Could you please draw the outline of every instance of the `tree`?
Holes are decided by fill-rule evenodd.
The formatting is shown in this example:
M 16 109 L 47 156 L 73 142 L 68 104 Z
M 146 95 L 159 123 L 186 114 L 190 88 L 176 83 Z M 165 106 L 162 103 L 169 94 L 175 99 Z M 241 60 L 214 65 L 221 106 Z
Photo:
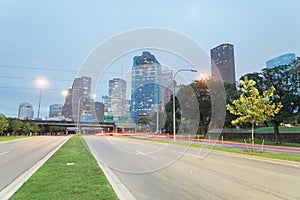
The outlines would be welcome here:
M 156 112 L 151 115 L 150 120 L 150 127 L 153 132 L 158 132 L 156 131 L 160 132 L 165 123 L 166 119 L 166 114 L 164 112 L 158 111 L 160 112 Z M 158 113 L 158 117 L 157 115 Z M 158 127 L 158 131 L 157 129 Z
M 226 94 L 226 104 L 228 104 L 239 97 L 239 91 L 237 89 L 235 84 L 231 83 L 224 83 L 224 86 Z M 224 127 L 229 128 L 233 128 L 231 122 L 237 118 L 237 116 L 231 113 L 227 110 L 226 111 L 226 116 L 225 118 Z
M 165 107 L 166 115 L 166 121 L 163 128 L 165 132 L 172 133 L 173 133 L 173 95 L 171 95 L 170 100 L 166 103 Z M 180 127 L 181 117 L 181 111 L 180 113 L 181 108 L 177 97 L 175 95 L 175 111 L 176 133 L 178 133 L 179 125 Z
M 29 134 L 32 130 L 32 125 L 28 122 L 27 122 L 23 125 L 22 130 L 25 134 Z
M 22 129 L 23 123 L 21 120 L 14 118 L 16 119 L 12 119 L 10 123 L 10 125 L 14 135 L 16 136 L 17 132 Z
M 243 77 L 247 76 L 248 78 L 253 80 L 256 82 L 256 86 L 261 94 L 266 88 L 275 87 L 273 102 L 281 102 L 283 107 L 278 114 L 273 117 L 272 123 L 274 128 L 275 140 L 276 143 L 281 143 L 279 128 L 280 123 L 296 124 L 300 119 L 300 58 L 298 58 L 289 65 L 283 65 L 272 68 L 267 68 L 263 69 L 261 73 L 255 73 L 247 74 Z
M 205 137 L 208 131 L 208 127 L 211 120 L 211 100 L 210 93 L 208 88 L 208 84 L 206 79 L 200 79 L 202 80 L 194 81 L 191 85 L 194 90 L 197 97 L 199 106 L 200 116 L 199 125 L 197 133 L 199 134 L 201 131 Z
M 232 105 L 228 104 L 226 106 L 229 111 L 233 114 L 239 116 L 238 118 L 232 121 L 232 124 L 247 123 L 247 122 L 251 123 L 252 129 L 251 136 L 252 150 L 254 150 L 254 129 L 255 125 L 263 122 L 275 116 L 279 112 L 282 107 L 281 102 L 273 103 L 271 99 L 274 93 L 275 89 L 276 88 L 272 87 L 263 92 L 262 96 L 258 90 L 255 86 L 256 82 L 245 77 L 244 80 L 239 80 L 243 87 L 242 89 L 242 93 L 238 99 L 232 101 Z
M 295 99 L 296 101 L 292 103 L 295 103 L 297 108 L 293 111 L 291 118 L 290 116 L 290 121 L 292 121 L 292 124 L 297 125 L 300 120 L 300 59 L 298 56 L 297 59 L 291 64 L 291 68 L 289 71 L 289 75 L 291 76 L 291 80 L 294 84 L 295 88 L 294 91 L 296 91 L 296 95 L 297 95 Z
M 262 93 L 269 88 L 265 83 L 265 77 L 264 77 L 262 72 L 256 72 L 252 73 L 249 73 L 241 77 L 240 80 L 244 80 L 246 76 L 248 79 L 249 80 L 254 80 L 256 82 L 255 87 L 258 89 L 259 93 Z M 241 90 L 243 86 L 241 84 L 239 85 L 240 89 Z
M 3 131 L 8 130 L 6 129 L 10 126 L 9 125 L 7 118 L 3 115 L 1 113 L 0 118 L 0 135 L 4 134 L 3 133 Z
M 272 86 L 267 86 L 266 84 L 265 77 L 264 77 L 262 72 L 255 72 L 253 73 L 249 73 L 245 75 L 243 75 L 240 79 L 240 80 L 244 80 L 245 76 L 246 78 L 247 76 L 248 80 L 254 80 L 256 82 L 255 86 L 258 90 L 260 94 L 261 94 L 270 87 Z M 241 90 L 243 86 L 240 83 L 239 85 L 239 89 Z M 264 122 L 265 126 L 268 126 L 268 122 L 266 121 Z M 248 127 L 247 124 L 246 126 Z
M 267 69 L 269 68 L 263 69 L 262 73 L 264 77 L 266 87 L 274 87 L 276 91 L 274 93 L 274 97 L 272 100 L 275 102 L 281 102 L 283 107 L 278 114 L 274 117 L 272 121 L 274 129 L 275 139 L 276 137 L 276 143 L 281 143 L 279 129 L 279 125 L 282 123 L 291 123 L 292 119 L 294 122 L 294 116 L 298 114 L 299 112 L 300 99 L 299 98 L 299 75 L 298 77 L 296 69 L 298 61 L 294 61 L 295 64 L 287 65 L 278 66 L 273 68 Z M 296 72 L 289 72 L 292 70 Z M 294 65 L 294 67 L 290 66 Z
M 209 128 L 213 129 L 217 129 L 221 128 L 224 122 L 225 114 L 225 101 L 224 85 L 222 82 L 211 80 L 204 79 L 200 80 L 197 80 L 192 83 L 188 85 L 182 85 L 176 95 L 175 100 L 175 104 L 176 134 L 178 131 L 182 131 L 185 133 L 194 133 L 207 135 Z M 173 98 L 171 95 L 170 101 L 165 105 L 165 109 L 167 117 L 164 129 L 168 132 L 172 132 L 173 128 L 173 104 L 172 102 Z M 220 113 L 219 115 L 216 115 L 216 111 Z M 214 118 L 212 119 L 213 114 L 214 114 Z M 224 115 L 222 114 L 224 110 Z M 223 102 L 223 104 L 219 102 Z
M 41 130 L 40 129 L 38 125 L 37 124 L 33 124 L 31 128 L 31 131 L 36 134 L 37 133 Z
M 143 116 L 145 117 L 141 117 L 137 120 L 137 124 L 140 124 L 145 125 L 149 124 L 149 120 L 148 116 Z

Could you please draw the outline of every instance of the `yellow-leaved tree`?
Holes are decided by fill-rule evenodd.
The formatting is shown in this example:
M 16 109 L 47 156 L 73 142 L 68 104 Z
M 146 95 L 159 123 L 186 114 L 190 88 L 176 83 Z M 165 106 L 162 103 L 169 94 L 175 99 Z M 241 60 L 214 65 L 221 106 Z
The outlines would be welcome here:
M 247 75 L 244 80 L 240 80 L 242 87 L 242 93 L 238 99 L 232 101 L 231 104 L 227 104 L 226 106 L 230 113 L 239 116 L 239 117 L 231 122 L 233 125 L 238 124 L 247 123 L 251 123 L 252 127 L 251 138 L 252 150 L 254 150 L 254 129 L 255 125 L 263 122 L 275 116 L 280 110 L 283 107 L 281 103 L 276 103 L 272 102 L 271 98 L 273 95 L 276 88 L 272 87 L 260 94 L 258 90 L 255 86 L 256 82 L 253 80 L 248 80 Z

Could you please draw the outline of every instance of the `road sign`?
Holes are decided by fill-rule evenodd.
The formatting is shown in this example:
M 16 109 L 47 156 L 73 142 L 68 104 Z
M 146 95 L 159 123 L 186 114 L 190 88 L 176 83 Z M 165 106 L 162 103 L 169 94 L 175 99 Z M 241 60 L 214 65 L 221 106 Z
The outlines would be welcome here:
M 114 117 L 112 116 L 104 116 L 104 121 L 113 121 L 114 119 Z
M 126 116 L 118 116 L 118 121 L 128 121 L 128 117 Z

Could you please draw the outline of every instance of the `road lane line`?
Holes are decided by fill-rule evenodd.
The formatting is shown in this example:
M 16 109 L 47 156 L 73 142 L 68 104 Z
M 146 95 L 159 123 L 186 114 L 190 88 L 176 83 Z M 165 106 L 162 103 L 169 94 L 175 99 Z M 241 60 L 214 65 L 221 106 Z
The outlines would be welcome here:
M 10 152 L 8 151 L 0 153 L 0 156 L 4 155 Z
M 157 160 L 159 159 L 155 157 L 139 151 L 136 151 L 137 153 L 148 157 L 153 159 Z

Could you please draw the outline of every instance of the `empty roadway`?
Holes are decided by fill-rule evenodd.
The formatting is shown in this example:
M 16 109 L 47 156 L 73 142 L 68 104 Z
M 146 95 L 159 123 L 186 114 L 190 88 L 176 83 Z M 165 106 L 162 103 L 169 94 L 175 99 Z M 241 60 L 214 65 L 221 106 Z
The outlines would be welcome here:
M 108 166 L 133 195 L 137 199 L 299 199 L 300 193 L 300 165 L 281 161 L 274 161 L 269 159 L 257 158 L 213 151 L 203 158 L 199 158 L 199 154 L 203 155 L 204 150 L 193 148 L 187 148 L 182 146 L 132 139 L 124 137 L 94 136 L 85 136 L 84 138 L 89 146 L 94 152 L 102 164 Z

